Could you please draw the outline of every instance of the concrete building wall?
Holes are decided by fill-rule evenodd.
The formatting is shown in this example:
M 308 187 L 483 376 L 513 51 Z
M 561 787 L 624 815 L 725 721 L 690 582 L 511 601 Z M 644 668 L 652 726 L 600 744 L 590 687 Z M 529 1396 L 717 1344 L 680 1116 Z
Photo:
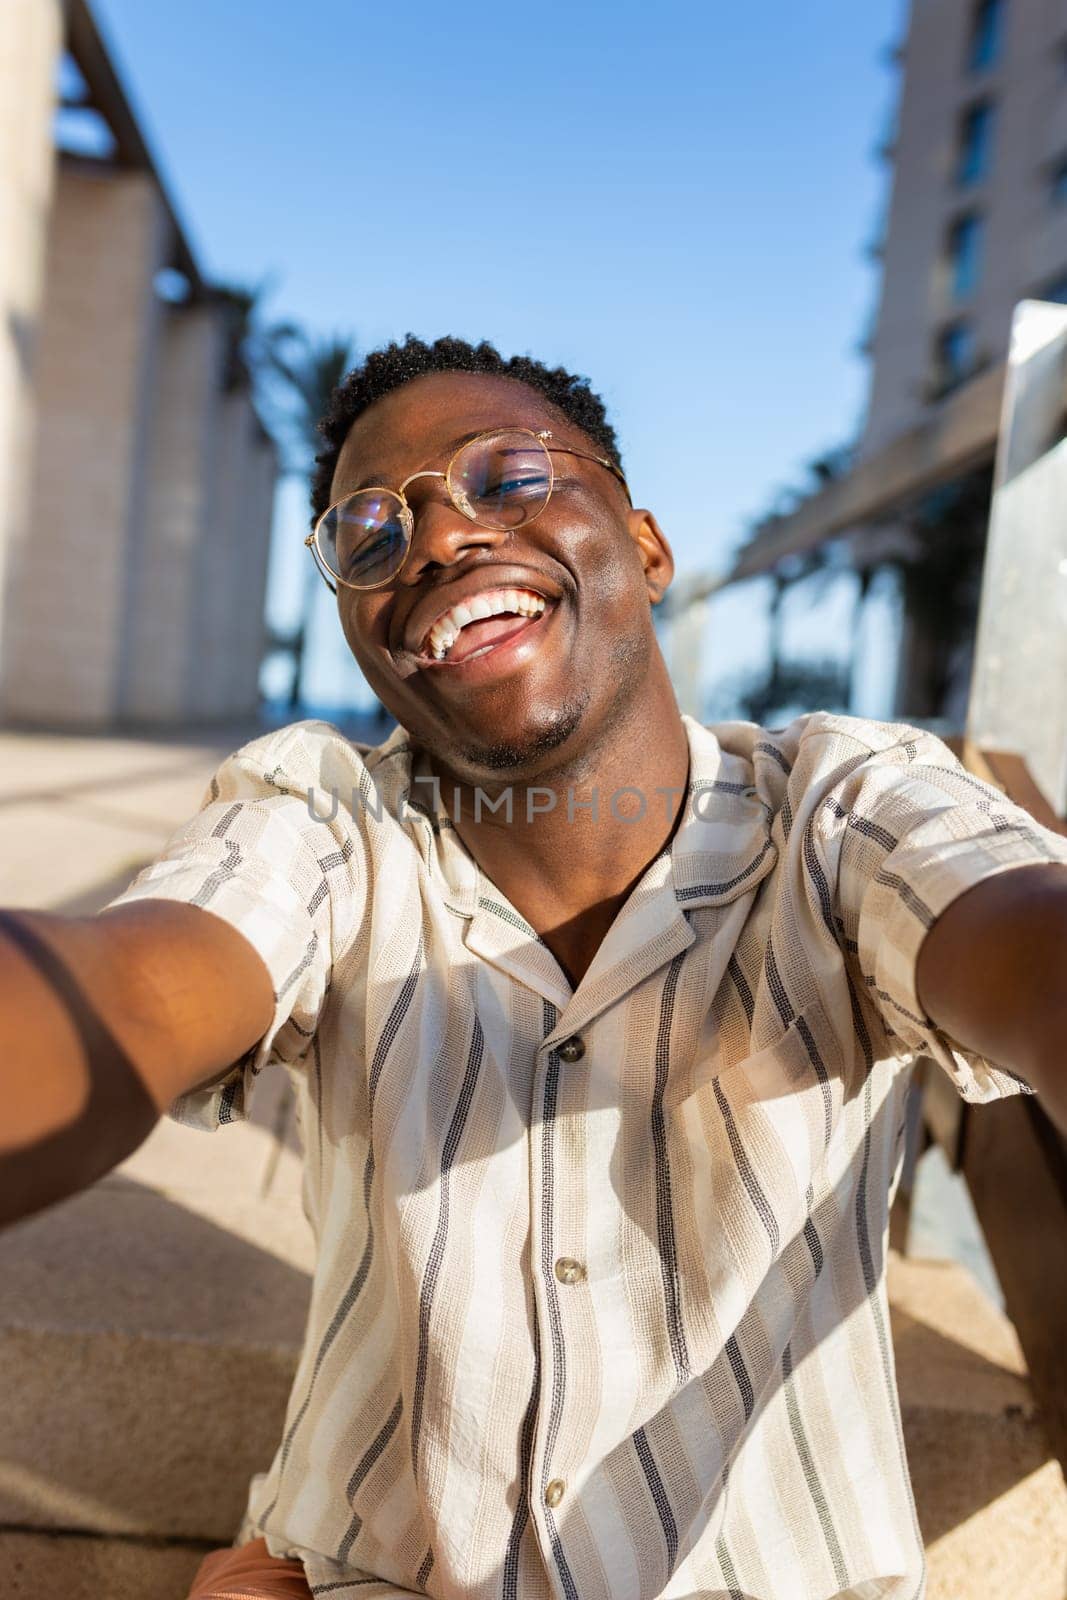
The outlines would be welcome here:
M 179 720 L 189 715 L 192 636 L 202 597 L 196 581 L 201 545 L 211 532 L 221 409 L 220 376 L 226 333 L 219 312 L 213 305 L 166 305 L 162 309 L 150 448 L 147 514 L 143 525 L 135 531 L 130 548 L 128 619 L 121 688 L 121 714 L 135 721 L 164 722 Z
M 153 280 L 166 255 L 167 222 L 156 185 L 144 174 L 62 164 L 51 218 L 38 365 L 38 412 L 32 462 L 27 536 L 18 542 L 6 585 L 0 679 L 5 713 L 18 718 L 105 725 L 118 714 L 125 620 L 129 613 L 130 547 L 144 530 L 148 498 L 148 429 L 150 424 L 160 312 Z
M 0 719 L 56 725 L 156 724 L 254 712 L 265 629 L 262 614 L 278 457 L 254 413 L 249 375 L 231 349 L 233 306 L 203 279 L 93 18 L 82 0 L 0 0 Z M 70 124 L 55 121 L 56 92 L 65 51 L 65 78 L 80 110 L 112 137 L 109 156 L 56 156 L 55 141 L 70 136 Z M 158 274 L 164 266 L 181 272 L 190 292 L 181 304 L 159 297 Z
M 45 254 L 55 166 L 50 128 L 55 102 L 55 70 L 62 39 L 63 21 L 60 0 L 5 0 L 0 7 L 0 596 L 11 545 L 24 538 L 34 410 L 33 377 L 43 295 Z
M 988 70 L 972 70 L 967 58 L 979 0 L 913 0 L 895 142 L 893 187 L 885 240 L 883 282 L 873 344 L 873 372 L 862 454 L 871 455 L 900 433 L 921 423 L 937 403 L 939 335 L 957 323 L 965 323 L 977 355 L 996 362 L 1006 356 L 1013 308 L 1019 299 L 1039 293 L 1067 274 L 1067 204 L 1053 200 L 1052 173 L 1067 156 L 1067 15 L 1061 0 L 1004 0 L 1003 48 L 999 60 Z M 970 212 L 983 218 L 985 235 L 980 278 L 972 294 L 954 297 L 948 260 L 950 232 L 955 221 Z M 962 122 L 968 108 L 986 101 L 995 107 L 988 175 L 972 184 L 958 182 Z
M 243 715 L 255 710 L 265 637 L 264 608 L 277 463 L 277 449 L 258 421 L 247 379 L 224 389 L 228 329 L 224 309 L 210 301 L 166 308 L 157 371 L 147 521 L 134 552 L 122 713 L 134 721 L 158 722 Z
M 259 693 L 259 673 L 266 645 L 266 619 L 265 615 L 269 549 L 273 524 L 275 495 L 278 473 L 277 452 L 273 442 L 253 418 L 246 470 L 246 508 L 241 520 L 238 535 L 240 553 L 239 604 L 233 612 L 233 656 L 230 674 L 231 714 L 256 704 Z
M 259 587 L 259 574 L 247 572 L 244 562 L 246 543 L 242 535 L 254 510 L 250 492 L 250 448 L 256 421 L 248 388 L 242 385 L 222 395 L 217 415 L 215 470 L 209 528 L 197 561 L 196 581 L 199 598 L 192 635 L 190 701 L 196 715 L 213 719 L 234 711 L 236 678 L 240 675 L 240 656 L 236 641 L 245 623 L 245 611 Z

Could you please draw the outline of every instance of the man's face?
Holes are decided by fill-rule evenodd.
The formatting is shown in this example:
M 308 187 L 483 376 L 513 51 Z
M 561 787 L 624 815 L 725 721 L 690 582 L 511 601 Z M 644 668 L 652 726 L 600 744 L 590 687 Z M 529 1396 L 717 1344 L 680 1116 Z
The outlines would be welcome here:
M 649 601 L 658 600 L 673 573 L 669 550 L 650 513 L 630 509 L 623 488 L 605 467 L 567 454 L 552 454 L 555 486 L 548 504 L 529 525 L 503 530 L 479 527 L 451 505 L 443 479 L 419 478 L 405 492 L 415 518 L 411 547 L 402 570 L 385 587 L 365 592 L 338 586 L 341 625 L 356 661 L 384 706 L 446 770 L 471 783 L 494 775 L 531 779 L 557 761 L 570 761 L 593 747 L 641 689 L 656 648 Z M 459 441 L 475 432 L 496 428 L 552 429 L 551 446 L 603 453 L 576 425 L 563 418 L 538 392 L 513 379 L 467 374 L 432 374 L 410 382 L 369 407 L 355 422 L 343 446 L 330 493 L 333 501 L 366 484 L 397 488 L 410 474 L 426 469 L 444 470 Z M 453 606 L 501 589 L 541 597 L 544 611 L 529 618 L 519 611 L 485 629 L 496 641 L 473 651 L 477 628 L 444 660 L 435 660 L 427 637 L 432 626 Z

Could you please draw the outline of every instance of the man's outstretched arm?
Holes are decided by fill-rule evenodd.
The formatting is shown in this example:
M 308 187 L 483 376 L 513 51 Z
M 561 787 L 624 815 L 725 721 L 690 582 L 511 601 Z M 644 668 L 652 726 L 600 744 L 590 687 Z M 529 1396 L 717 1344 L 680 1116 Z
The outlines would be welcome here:
M 1067 865 L 1053 862 L 1014 867 L 979 882 L 948 905 L 929 930 L 919 951 L 915 985 L 928 1017 L 959 1045 L 1013 1071 L 1035 1089 L 1051 1119 L 1067 1135 Z
M 0 912 L 0 1224 L 16 1220 L 91 1184 L 133 1152 L 175 1097 L 220 1075 L 265 1035 L 273 1015 L 273 987 L 266 965 L 243 935 L 221 918 L 192 905 L 162 899 L 141 901 L 82 919 L 35 912 Z

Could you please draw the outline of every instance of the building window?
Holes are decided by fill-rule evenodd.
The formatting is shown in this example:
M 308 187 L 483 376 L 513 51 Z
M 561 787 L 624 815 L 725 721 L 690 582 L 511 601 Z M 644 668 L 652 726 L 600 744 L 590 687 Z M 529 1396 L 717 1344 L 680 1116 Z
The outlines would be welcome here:
M 1067 156 L 1057 161 L 1052 170 L 1050 184 L 1050 196 L 1054 205 L 1067 205 Z
M 957 322 L 944 329 L 938 337 L 935 352 L 935 374 L 934 393 L 935 397 L 947 394 L 964 382 L 974 373 L 976 365 L 976 350 L 973 326 L 967 322 Z
M 983 219 L 979 215 L 971 213 L 957 219 L 950 230 L 948 251 L 951 280 L 951 292 L 954 299 L 961 300 L 970 297 L 977 289 L 981 276 L 985 226 Z
M 987 71 L 998 65 L 1003 49 L 1006 7 L 1005 0 L 978 0 L 973 14 L 972 29 L 969 48 L 969 65 L 971 72 Z
M 973 185 L 985 180 L 991 167 L 995 116 L 995 106 L 989 101 L 973 105 L 965 111 L 961 120 L 959 139 L 959 155 L 956 177 L 957 186 L 964 187 Z

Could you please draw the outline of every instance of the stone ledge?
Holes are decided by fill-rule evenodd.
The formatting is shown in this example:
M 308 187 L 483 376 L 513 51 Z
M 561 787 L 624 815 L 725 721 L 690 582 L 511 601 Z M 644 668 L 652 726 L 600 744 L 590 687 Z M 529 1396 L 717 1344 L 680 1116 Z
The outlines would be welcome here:
M 0 1387 L 5 1396 L 4 1444 L 0 1464 L 0 1522 L 113 1534 L 194 1538 L 228 1544 L 240 1523 L 250 1478 L 269 1466 L 282 1433 L 285 1409 L 303 1341 L 310 1289 L 311 1232 L 290 1185 L 276 1198 L 257 1198 L 250 1180 L 269 1141 L 256 1147 L 261 1130 L 245 1127 L 212 1137 L 164 1126 L 162 1143 L 172 1156 L 184 1149 L 233 1155 L 241 1171 L 236 1186 L 214 1188 L 216 1221 L 202 1214 L 209 1198 L 206 1170 L 184 1171 L 175 1163 L 166 1177 L 191 1185 L 184 1201 L 118 1175 L 0 1234 L 0 1270 L 5 1286 L 0 1324 Z
M 6 1600 L 184 1600 L 206 1551 L 200 1545 L 39 1533 L 0 1528 L 0 1591 Z
M 251 1476 L 268 1468 L 283 1432 L 285 1408 L 296 1368 L 297 1350 L 150 1338 L 99 1332 L 81 1334 L 8 1329 L 0 1339 L 0 1386 L 5 1396 L 4 1446 L 0 1469 L 0 1522 L 101 1533 L 193 1539 L 228 1545 L 239 1528 Z
M 928 1600 L 1062 1600 L 1067 1596 L 1067 1489 L 1058 1462 L 1052 1458 L 1040 1414 L 1034 1403 L 1017 1337 L 1011 1323 L 985 1296 L 968 1270 L 952 1262 L 904 1259 L 891 1252 L 888 1267 L 888 1288 L 903 1428 L 919 1521 L 928 1555 Z
M 96 1332 L 203 1341 L 224 1346 L 233 1341 L 294 1348 L 303 1338 L 310 1288 L 311 1231 L 298 1207 L 231 1196 L 224 1207 L 226 1225 L 209 1219 L 179 1200 L 124 1180 L 110 1178 L 86 1192 L 0 1233 L 0 1275 L 4 1284 L 0 1328 L 24 1328 L 79 1334 Z

